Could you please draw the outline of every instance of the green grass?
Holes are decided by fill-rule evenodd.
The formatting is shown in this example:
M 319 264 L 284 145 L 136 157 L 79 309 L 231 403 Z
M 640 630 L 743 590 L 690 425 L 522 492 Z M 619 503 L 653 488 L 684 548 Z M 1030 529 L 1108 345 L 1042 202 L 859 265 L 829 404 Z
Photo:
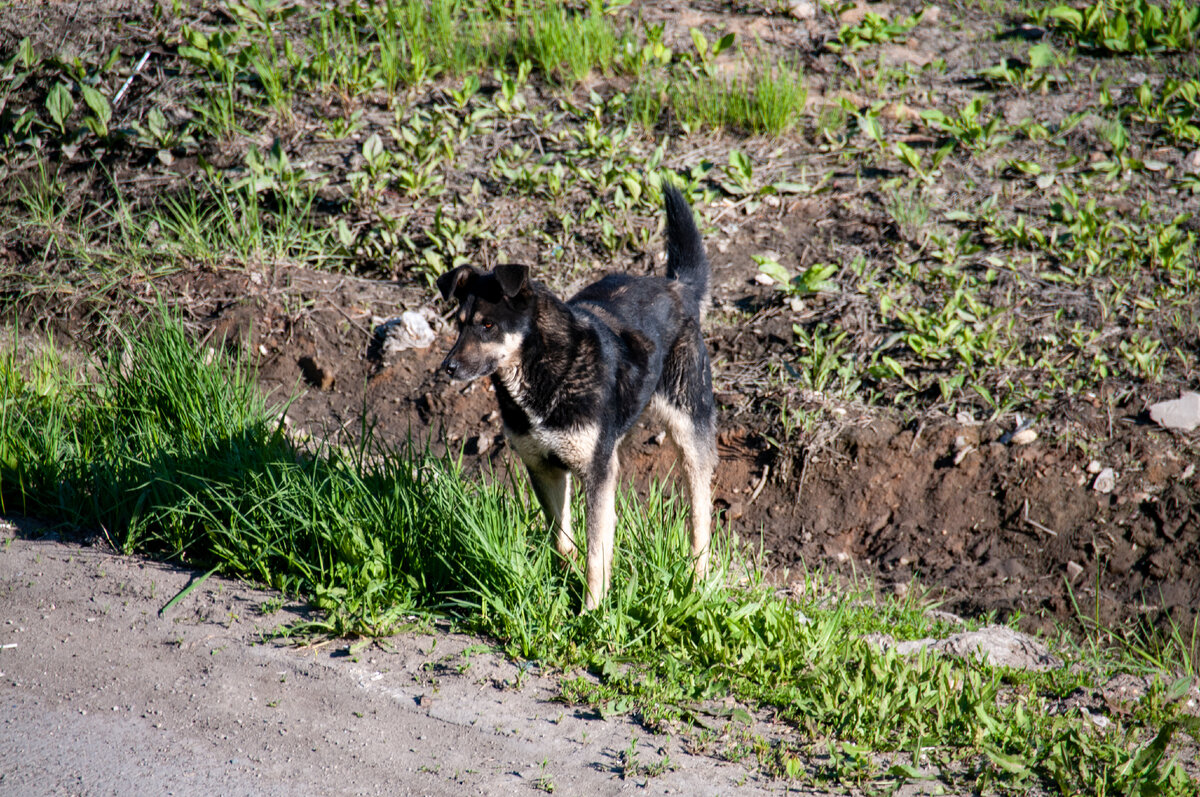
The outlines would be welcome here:
M 661 77 L 648 72 L 635 86 L 630 98 L 631 115 L 652 130 L 666 114 L 687 131 L 707 129 L 724 129 L 746 133 L 779 136 L 800 127 L 807 95 L 801 72 L 793 66 L 782 63 L 752 63 L 745 74 L 729 77 L 702 71 L 694 77 L 678 70 Z
M 1038 784 L 1070 793 L 1186 794 L 1196 786 L 1165 753 L 1176 731 L 1200 732 L 1197 721 L 1182 714 L 1179 687 L 1160 684 L 1149 702 L 1101 733 L 1056 710 L 1057 696 L 1088 680 L 1087 673 L 1010 677 L 989 666 L 924 655 L 905 658 L 875 648 L 862 637 L 878 630 L 905 639 L 943 631 L 913 603 L 874 604 L 838 594 L 820 579 L 811 579 L 797 600 L 783 598 L 763 584 L 756 564 L 721 534 L 715 577 L 694 584 L 686 556 L 686 525 L 675 499 L 654 488 L 645 500 L 622 494 L 614 586 L 600 610 L 580 615 L 581 578 L 577 568 L 562 569 L 524 490 L 465 481 L 454 462 L 405 445 L 390 449 L 364 428 L 360 445 L 350 449 L 297 447 L 281 429 L 278 408 L 267 408 L 245 369 L 217 352 L 199 353 L 176 323 L 151 322 L 124 337 L 127 346 L 96 367 L 97 383 L 74 383 L 47 357 L 22 365 L 12 353 L 0 359 L 0 512 L 37 514 L 76 528 L 101 529 L 125 552 L 141 551 L 265 584 L 308 599 L 323 615 L 303 630 L 339 634 L 387 634 L 414 614 L 441 613 L 497 639 L 514 655 L 564 668 L 589 667 L 600 681 L 565 679 L 562 699 L 589 702 L 607 713 L 637 713 L 645 723 L 701 723 L 710 701 L 733 696 L 735 721 L 763 708 L 796 727 L 805 743 L 782 748 L 751 739 L 764 769 L 786 778 L 809 771 L 787 762 L 829 754 L 828 764 L 805 777 L 848 785 L 914 777 L 920 756 L 933 758 L 944 780 L 956 787 L 1020 791 Z M 900 753 L 899 764 L 880 764 L 882 753 Z

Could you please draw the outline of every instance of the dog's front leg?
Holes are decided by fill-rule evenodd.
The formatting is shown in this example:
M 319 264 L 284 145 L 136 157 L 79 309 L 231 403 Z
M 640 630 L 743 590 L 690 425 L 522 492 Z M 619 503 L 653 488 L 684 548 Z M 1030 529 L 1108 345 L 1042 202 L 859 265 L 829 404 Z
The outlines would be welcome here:
M 575 558 L 578 553 L 572 530 L 571 507 L 571 482 L 569 470 L 547 466 L 528 466 L 528 471 L 534 492 L 542 508 L 548 523 L 556 535 L 556 547 L 559 554 L 566 560 Z
M 616 523 L 615 498 L 617 478 L 617 456 L 615 450 L 605 458 L 598 456 L 585 479 L 587 519 L 586 594 L 584 607 L 586 612 L 597 608 L 610 586 Z

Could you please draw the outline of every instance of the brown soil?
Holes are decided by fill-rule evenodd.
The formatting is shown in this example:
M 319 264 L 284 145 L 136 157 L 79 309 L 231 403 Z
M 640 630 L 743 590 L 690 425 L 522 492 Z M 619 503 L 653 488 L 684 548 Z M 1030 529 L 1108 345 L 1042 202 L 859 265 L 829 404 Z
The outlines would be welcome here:
M 755 396 L 739 391 L 719 365 L 721 407 L 720 458 L 714 493 L 726 527 L 746 542 L 763 545 L 778 580 L 800 577 L 810 568 L 866 577 L 881 591 L 905 595 L 916 586 L 955 613 L 1007 617 L 1019 612 L 1026 627 L 1048 629 L 1056 622 L 1074 625 L 1079 615 L 1108 624 L 1134 619 L 1189 625 L 1200 607 L 1200 476 L 1195 467 L 1195 440 L 1141 422 L 1141 405 L 1118 407 L 1111 418 L 1095 402 L 1067 405 L 1037 426 L 1038 439 L 1026 445 L 1000 442 L 1008 430 L 994 423 L 929 416 L 904 423 L 892 413 L 858 409 L 843 422 L 776 444 L 760 416 L 738 410 Z M 198 337 L 255 359 L 263 389 L 282 406 L 295 433 L 340 443 L 356 437 L 365 421 L 386 441 L 432 440 L 437 450 L 463 451 L 468 469 L 504 477 L 515 461 L 507 451 L 487 382 L 450 383 L 437 367 L 453 339 L 445 330 L 434 345 L 381 359 L 372 347 L 372 328 L 380 319 L 434 304 L 432 293 L 384 281 L 280 267 L 269 271 L 200 271 L 178 275 L 139 288 L 145 295 L 162 294 L 191 319 Z M 670 478 L 676 455 L 654 428 L 640 426 L 621 450 L 623 467 L 641 487 L 649 477 Z M 741 330 L 717 327 L 710 342 L 715 352 L 737 349 L 754 354 Z M 1094 490 L 1093 460 L 1116 469 L 1116 488 L 1108 495 Z M 80 335 L 87 324 L 58 315 L 59 340 Z

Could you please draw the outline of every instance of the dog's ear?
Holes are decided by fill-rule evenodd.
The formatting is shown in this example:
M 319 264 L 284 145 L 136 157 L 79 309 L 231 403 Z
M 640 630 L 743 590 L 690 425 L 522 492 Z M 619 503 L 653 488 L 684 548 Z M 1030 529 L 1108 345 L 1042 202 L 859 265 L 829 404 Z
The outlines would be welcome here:
M 453 296 L 457 294 L 467 279 L 474 271 L 470 266 L 460 266 L 452 270 L 443 274 L 437 279 L 436 284 L 440 292 L 443 299 L 448 300 Z
M 510 298 L 515 296 L 525 287 L 530 269 L 528 265 L 508 264 L 495 266 L 494 274 L 498 281 L 505 296 Z

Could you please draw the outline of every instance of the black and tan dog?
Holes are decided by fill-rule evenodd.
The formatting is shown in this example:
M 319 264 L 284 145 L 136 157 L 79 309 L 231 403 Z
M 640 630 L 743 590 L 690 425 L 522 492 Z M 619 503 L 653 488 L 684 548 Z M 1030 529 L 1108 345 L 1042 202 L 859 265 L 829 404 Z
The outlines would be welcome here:
M 498 398 L 505 434 L 527 467 L 535 493 L 557 537 L 558 553 L 570 558 L 577 554 L 570 516 L 571 474 L 582 481 L 587 516 L 586 609 L 596 608 L 610 583 L 614 540 L 618 444 L 647 409 L 659 417 L 681 452 L 691 505 L 691 552 L 696 575 L 706 575 L 709 558 L 711 514 L 711 481 L 716 462 L 714 404 L 709 359 L 700 328 L 709 299 L 709 265 L 689 205 L 677 190 L 665 187 L 668 262 L 666 278 L 612 274 L 587 287 L 565 303 L 529 276 L 527 265 L 502 265 L 487 273 L 464 265 L 441 276 L 436 283 L 444 298 L 458 300 L 459 337 L 442 365 L 454 379 L 469 380 L 490 375 Z

